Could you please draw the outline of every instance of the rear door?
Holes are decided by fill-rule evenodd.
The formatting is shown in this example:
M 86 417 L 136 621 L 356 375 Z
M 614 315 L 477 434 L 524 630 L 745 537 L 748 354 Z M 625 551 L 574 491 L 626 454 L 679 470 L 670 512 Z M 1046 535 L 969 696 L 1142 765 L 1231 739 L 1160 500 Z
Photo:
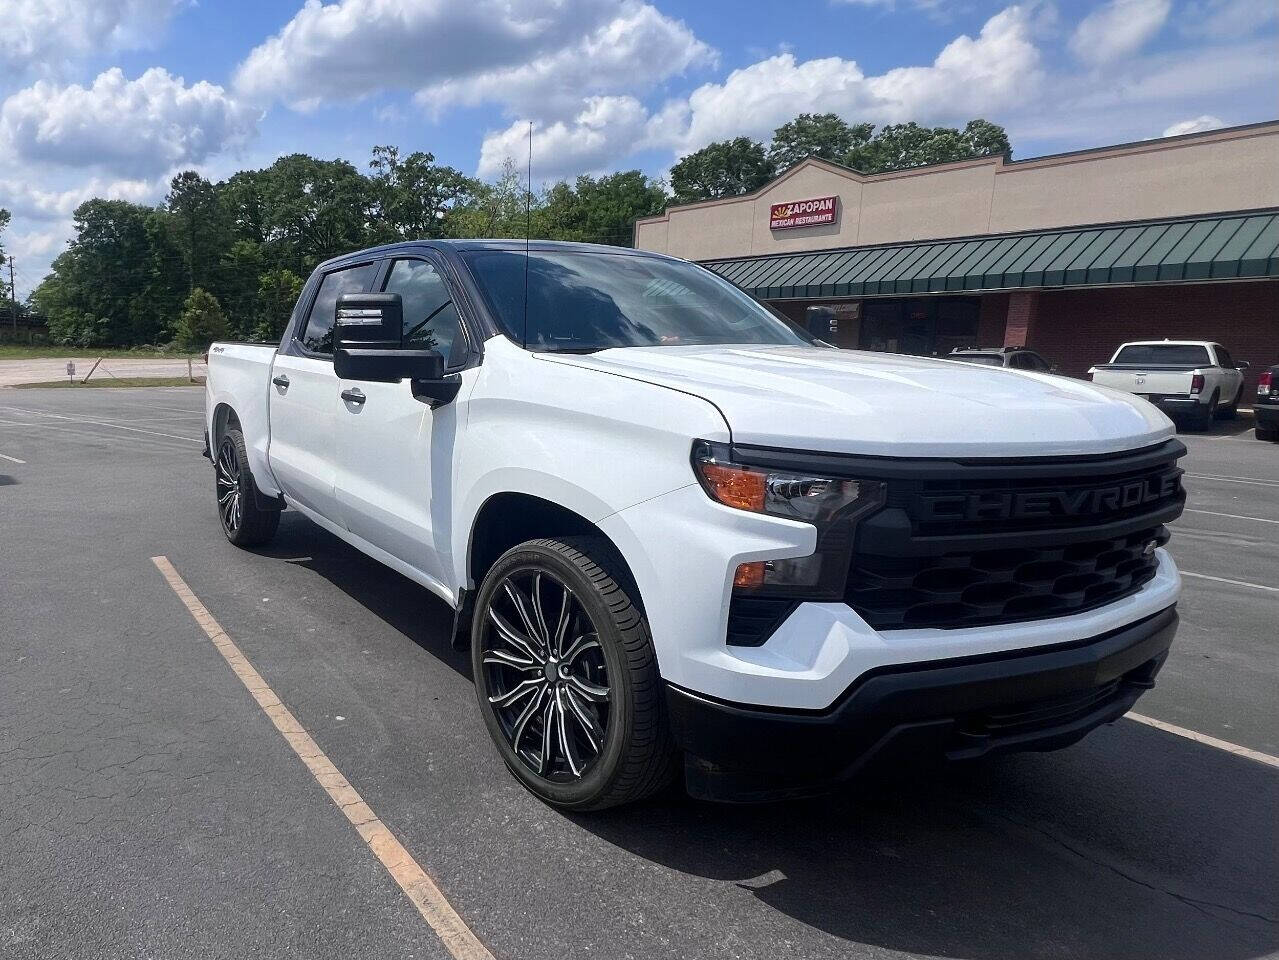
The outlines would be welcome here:
M 337 472 L 335 438 L 337 414 L 341 405 L 339 381 L 334 371 L 332 356 L 332 330 L 339 294 L 367 292 L 378 270 L 376 261 L 342 267 L 326 273 L 316 289 L 307 314 L 277 356 L 272 372 L 270 414 L 271 426 L 270 459 L 273 472 L 287 498 L 340 526 L 344 523 L 338 508 L 335 486 Z
M 459 372 L 465 383 L 454 401 L 434 408 L 412 396 L 410 382 L 388 383 L 342 380 L 339 389 L 352 399 L 340 401 L 337 416 L 337 443 L 340 465 L 337 482 L 339 506 L 351 532 L 449 589 L 450 538 L 455 450 L 469 392 L 478 369 L 467 361 L 476 356 L 468 342 L 455 297 L 442 262 L 430 254 L 415 254 L 391 260 L 381 291 L 400 294 L 403 305 L 403 348 L 436 349 L 444 355 L 448 372 Z

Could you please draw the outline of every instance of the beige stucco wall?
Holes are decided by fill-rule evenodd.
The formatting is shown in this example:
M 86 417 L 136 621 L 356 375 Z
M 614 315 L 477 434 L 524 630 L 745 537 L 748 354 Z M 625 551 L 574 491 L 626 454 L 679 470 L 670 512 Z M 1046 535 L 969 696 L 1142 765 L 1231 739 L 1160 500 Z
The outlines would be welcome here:
M 997 157 L 867 177 L 820 161 L 806 161 L 752 195 L 668 209 L 665 216 L 638 221 L 634 237 L 638 247 L 696 260 L 1054 228 L 1074 225 L 1157 218 L 1279 206 L 1279 126 L 1278 122 L 1008 164 Z M 841 198 L 838 224 L 771 232 L 768 225 L 770 204 L 833 195 Z

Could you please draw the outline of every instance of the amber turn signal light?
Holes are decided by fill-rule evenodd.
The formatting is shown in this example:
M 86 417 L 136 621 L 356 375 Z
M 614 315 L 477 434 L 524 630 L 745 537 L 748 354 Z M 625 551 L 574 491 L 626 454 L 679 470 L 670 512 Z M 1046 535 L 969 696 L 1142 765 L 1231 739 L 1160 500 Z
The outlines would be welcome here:
M 701 461 L 697 465 L 708 490 L 716 500 L 728 506 L 749 511 L 760 512 L 764 510 L 766 473 L 718 463 Z
M 735 588 L 758 588 L 764 585 L 766 563 L 762 561 L 740 564 L 736 570 L 733 583 Z

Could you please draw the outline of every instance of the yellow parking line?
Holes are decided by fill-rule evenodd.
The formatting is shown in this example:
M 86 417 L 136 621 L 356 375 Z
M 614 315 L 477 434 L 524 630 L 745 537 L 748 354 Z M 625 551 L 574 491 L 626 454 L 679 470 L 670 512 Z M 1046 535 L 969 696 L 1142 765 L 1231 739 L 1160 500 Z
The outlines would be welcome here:
M 347 818 L 456 960 L 494 960 L 492 955 L 453 908 L 439 888 L 333 764 L 249 662 L 176 571 L 166 556 L 156 556 L 152 561 L 233 671 L 331 799 Z
M 1232 754 L 1254 760 L 1272 767 L 1279 768 L 1279 758 L 1191 730 L 1146 716 L 1134 713 L 1128 713 L 1127 718 L 1147 725 L 1215 748 Z

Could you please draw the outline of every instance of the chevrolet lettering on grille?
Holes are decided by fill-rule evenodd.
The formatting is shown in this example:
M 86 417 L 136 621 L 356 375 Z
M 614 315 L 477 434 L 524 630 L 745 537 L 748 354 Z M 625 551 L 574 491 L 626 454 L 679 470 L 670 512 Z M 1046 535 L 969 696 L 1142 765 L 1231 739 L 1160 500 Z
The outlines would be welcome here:
M 1118 512 L 1175 496 L 1178 491 L 1182 471 L 1178 469 L 1153 476 L 1110 485 L 1062 490 L 1000 491 L 918 497 L 918 517 L 923 520 L 1006 520 L 1010 519 L 1073 518 Z

